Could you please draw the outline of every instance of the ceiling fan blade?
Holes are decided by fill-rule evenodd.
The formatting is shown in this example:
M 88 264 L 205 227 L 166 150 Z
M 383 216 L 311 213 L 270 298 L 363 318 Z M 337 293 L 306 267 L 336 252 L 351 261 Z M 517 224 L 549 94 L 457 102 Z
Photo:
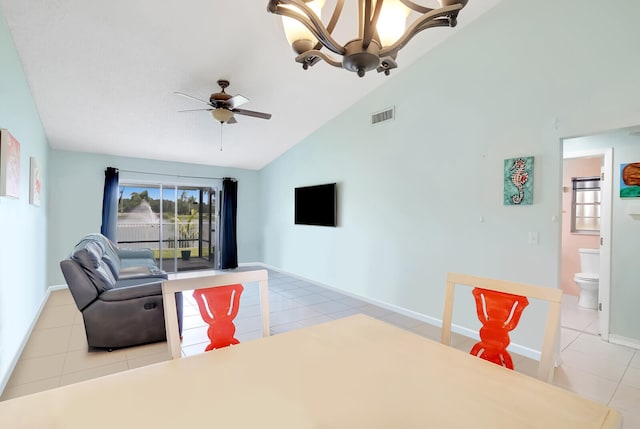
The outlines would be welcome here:
M 232 116 L 228 121 L 227 119 L 226 124 L 233 124 L 237 123 L 237 120 Z
M 194 100 L 211 106 L 211 103 L 207 101 L 200 99 L 184 93 L 178 92 L 174 92 L 174 94 L 178 95 Z
M 242 109 L 232 109 L 233 112 L 242 115 L 259 118 L 264 119 L 270 119 L 272 115 L 268 113 L 265 113 L 253 111 Z
M 201 109 L 193 109 L 179 110 L 176 112 L 185 112 L 202 111 L 211 111 L 215 109 L 211 108 L 203 108 Z
M 247 98 L 239 94 L 234 96 L 227 100 L 226 99 L 226 104 L 228 108 L 233 109 L 250 101 Z

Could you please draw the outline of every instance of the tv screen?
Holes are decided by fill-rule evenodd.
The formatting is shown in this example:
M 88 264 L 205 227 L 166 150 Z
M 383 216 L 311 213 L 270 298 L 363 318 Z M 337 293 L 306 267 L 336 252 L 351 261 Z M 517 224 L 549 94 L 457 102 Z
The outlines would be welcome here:
M 295 224 L 323 226 L 329 226 L 333 227 L 337 226 L 336 193 L 336 183 L 295 188 Z

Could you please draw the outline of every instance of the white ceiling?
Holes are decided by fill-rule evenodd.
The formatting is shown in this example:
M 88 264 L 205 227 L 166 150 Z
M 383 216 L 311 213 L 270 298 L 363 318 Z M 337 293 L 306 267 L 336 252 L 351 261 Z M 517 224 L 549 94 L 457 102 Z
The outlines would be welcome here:
M 460 14 L 458 28 L 428 30 L 416 36 L 398 55 L 399 68 L 388 77 L 371 71 L 362 79 L 353 73 L 333 68 L 322 62 L 305 71 L 294 60 L 294 54 L 284 38 L 280 17 L 266 12 L 267 0 L 183 0 L 179 2 L 150 0 L 0 0 L 51 147 L 58 149 L 252 169 L 260 169 L 381 84 L 393 78 L 401 78 L 402 70 L 443 40 L 466 26 L 501 0 L 472 0 Z M 251 100 L 241 108 L 272 113 L 271 121 L 237 115 L 238 124 L 221 126 L 206 112 L 177 113 L 177 110 L 201 107 L 198 103 L 172 94 L 177 90 L 204 99 L 219 89 L 216 82 L 220 77 L 231 81 L 227 93 L 243 95 Z M 434 7 L 437 0 L 417 0 L 421 4 Z M 355 9 L 355 0 L 347 0 L 345 7 Z M 350 26 L 352 22 L 346 14 L 341 20 Z M 326 9 L 331 9 L 334 1 L 328 0 Z

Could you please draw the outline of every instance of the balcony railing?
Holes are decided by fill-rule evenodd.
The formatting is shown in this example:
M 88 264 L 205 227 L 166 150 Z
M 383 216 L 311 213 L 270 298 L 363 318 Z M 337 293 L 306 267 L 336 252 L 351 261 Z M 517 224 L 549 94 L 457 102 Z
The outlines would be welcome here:
M 117 239 L 118 243 L 127 244 L 131 247 L 149 247 L 155 249 L 160 249 L 160 224 L 143 224 L 137 223 L 133 224 L 119 223 L 117 226 Z M 202 224 L 204 233 L 200 237 L 197 233 L 198 227 L 195 223 L 191 225 L 191 232 L 184 231 L 184 228 L 178 228 L 176 238 L 176 229 L 174 223 L 165 223 L 163 226 L 163 239 L 162 237 L 163 248 L 187 248 L 198 247 L 200 240 L 207 243 L 210 241 L 206 233 L 209 229 L 207 223 Z

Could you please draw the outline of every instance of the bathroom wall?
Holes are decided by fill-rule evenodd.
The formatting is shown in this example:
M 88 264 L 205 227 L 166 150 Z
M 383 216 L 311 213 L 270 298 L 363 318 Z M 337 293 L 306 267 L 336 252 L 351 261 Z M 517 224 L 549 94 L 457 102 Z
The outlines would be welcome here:
M 602 161 L 602 157 L 594 157 L 590 158 L 583 158 L 565 159 L 563 162 L 563 174 L 562 215 L 561 286 L 564 293 L 574 295 L 579 295 L 580 290 L 573 280 L 575 273 L 580 272 L 579 248 L 599 248 L 599 235 L 580 234 L 571 232 L 572 178 L 579 177 L 598 176 L 600 173 L 600 168 Z

